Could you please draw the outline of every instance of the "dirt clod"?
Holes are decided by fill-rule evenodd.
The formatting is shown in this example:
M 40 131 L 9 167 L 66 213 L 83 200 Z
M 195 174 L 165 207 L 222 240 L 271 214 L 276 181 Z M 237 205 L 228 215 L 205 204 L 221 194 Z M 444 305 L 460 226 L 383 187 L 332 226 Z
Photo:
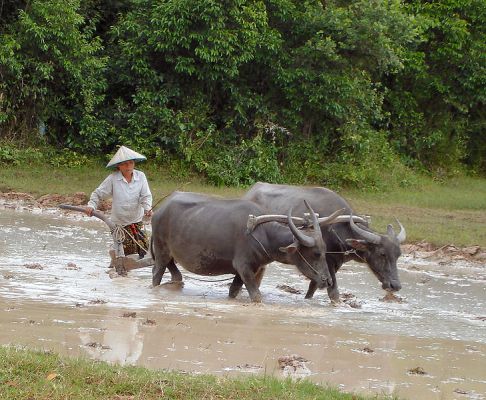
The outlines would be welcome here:
M 419 367 L 412 368 L 408 370 L 408 374 L 413 375 L 425 375 L 427 374 L 422 367 L 418 366 Z
M 302 294 L 302 291 L 298 289 L 296 289 L 288 285 L 277 285 L 277 289 L 279 289 L 286 292 L 293 294 Z
M 384 297 L 380 299 L 380 301 L 392 303 L 393 302 L 397 303 L 401 303 L 405 302 L 404 299 L 399 296 L 396 295 L 392 292 L 387 292 L 385 296 Z
M 283 356 L 278 358 L 278 362 L 280 369 L 284 369 L 286 367 L 291 367 L 295 369 L 296 369 L 304 363 L 309 361 L 308 360 L 300 356 L 296 355 L 286 355 L 288 356 Z
M 363 347 L 365 348 L 361 349 L 362 352 L 367 353 L 369 354 L 374 352 L 374 350 L 369 347 Z
M 136 312 L 126 312 L 122 314 L 122 317 L 127 318 L 135 318 L 136 316 Z
M 67 270 L 80 270 L 80 266 L 79 268 L 75 263 L 71 262 L 68 262 L 65 268 Z
M 37 263 L 31 263 L 27 264 L 24 264 L 25 267 L 29 269 L 43 270 L 44 268 L 41 264 Z
M 96 300 L 92 300 L 87 303 L 89 304 L 106 304 L 107 302 L 107 301 L 100 299 L 94 299 Z

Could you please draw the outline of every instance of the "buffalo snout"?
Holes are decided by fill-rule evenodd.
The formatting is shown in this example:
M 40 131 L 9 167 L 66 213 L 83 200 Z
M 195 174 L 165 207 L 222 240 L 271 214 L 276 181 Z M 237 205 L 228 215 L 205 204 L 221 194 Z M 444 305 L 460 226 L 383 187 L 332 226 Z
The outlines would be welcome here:
M 388 282 L 383 282 L 382 287 L 385 290 L 391 291 L 393 292 L 401 290 L 402 286 L 400 282 L 397 280 L 393 280 Z

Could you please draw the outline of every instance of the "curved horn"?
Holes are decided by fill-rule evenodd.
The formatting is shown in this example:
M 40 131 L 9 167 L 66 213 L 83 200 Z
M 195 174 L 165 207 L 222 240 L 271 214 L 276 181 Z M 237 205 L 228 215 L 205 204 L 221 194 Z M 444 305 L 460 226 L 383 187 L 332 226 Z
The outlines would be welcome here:
M 318 223 L 320 226 L 329 225 L 333 223 L 340 222 L 348 222 L 349 218 L 351 218 L 350 214 L 346 216 L 342 215 L 341 214 L 345 211 L 345 207 L 334 212 L 330 215 L 326 217 L 324 217 L 318 218 Z M 362 222 L 363 219 L 360 217 L 352 217 L 354 218 L 358 218 L 360 219 L 356 222 Z
M 367 241 L 374 244 L 379 244 L 381 241 L 381 237 L 377 234 L 370 232 L 359 227 L 355 224 L 351 213 L 351 217 L 349 221 L 352 230 Z
M 368 224 L 368 220 L 365 218 L 358 216 L 346 214 L 344 215 L 340 215 L 338 216 L 334 219 L 333 223 L 342 223 L 340 222 L 348 223 L 352 217 L 354 222 L 365 223 L 363 224 Z M 324 223 L 329 217 L 325 217 L 323 218 L 318 218 L 320 225 L 322 220 Z
M 315 239 L 304 234 L 300 231 L 297 228 L 294 223 L 292 219 L 291 212 L 292 214 L 292 208 L 289 209 L 288 215 L 287 222 L 291 231 L 296 239 L 303 245 L 306 247 L 311 247 L 315 246 Z
M 274 214 L 262 215 L 257 216 L 250 214 L 247 221 L 247 232 L 251 232 L 259 225 L 264 223 L 271 222 L 288 223 L 288 215 L 272 215 Z M 305 225 L 305 219 L 298 217 L 291 217 L 295 224 Z
M 395 218 L 400 227 L 400 231 L 398 235 L 396 237 L 399 243 L 403 243 L 405 241 L 406 237 L 406 232 L 404 227 L 397 218 Z
M 312 219 L 313 227 L 316 232 L 320 231 L 319 221 L 318 220 L 316 215 L 314 211 L 310 205 L 307 201 L 308 200 L 304 200 L 304 203 L 306 207 L 309 211 L 312 217 Z

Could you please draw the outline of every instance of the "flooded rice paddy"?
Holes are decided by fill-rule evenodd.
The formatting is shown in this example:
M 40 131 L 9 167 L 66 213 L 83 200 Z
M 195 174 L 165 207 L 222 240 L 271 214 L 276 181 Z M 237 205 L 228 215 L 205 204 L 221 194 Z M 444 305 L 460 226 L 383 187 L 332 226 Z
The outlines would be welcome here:
M 486 399 L 486 265 L 452 262 L 440 263 L 404 256 L 398 261 L 403 288 L 399 293 L 400 301 L 386 302 L 380 284 L 364 264 L 346 263 L 337 275 L 344 302 L 339 306 L 331 306 L 326 291 L 318 291 L 312 300 L 303 299 L 309 282 L 292 267 L 274 263 L 268 266 L 262 284 L 263 304 L 253 305 L 244 289 L 237 299 L 227 299 L 229 281 L 220 281 L 218 277 L 209 282 L 182 270 L 186 284 L 180 290 L 167 285 L 151 288 L 151 268 L 130 271 L 127 277 L 110 278 L 108 272 L 110 235 L 103 222 L 77 214 L 61 214 L 56 210 L 33 210 L 29 212 L 2 208 L 0 212 L 0 345 L 9 344 L 56 351 L 71 356 L 83 356 L 115 363 L 139 365 L 154 369 L 171 369 L 220 375 L 251 374 L 304 377 L 322 385 L 328 384 L 364 394 L 390 394 L 409 399 Z

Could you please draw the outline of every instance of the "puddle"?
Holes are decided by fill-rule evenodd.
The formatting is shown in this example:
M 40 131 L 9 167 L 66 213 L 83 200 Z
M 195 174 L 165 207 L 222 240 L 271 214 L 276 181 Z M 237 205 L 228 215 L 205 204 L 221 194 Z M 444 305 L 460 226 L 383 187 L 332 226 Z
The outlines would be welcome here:
M 340 291 L 360 306 L 354 307 L 346 304 L 336 307 L 330 305 L 326 291 L 318 291 L 312 300 L 304 300 L 308 282 L 292 267 L 274 263 L 268 266 L 261 288 L 264 304 L 252 305 L 245 290 L 234 301 L 227 298 L 229 282 L 201 282 L 199 277 L 183 271 L 185 286 L 181 291 L 162 287 L 151 289 L 151 268 L 131 271 L 128 277 L 111 279 L 106 272 L 109 261 L 107 252 L 111 237 L 104 223 L 82 216 L 62 216 L 56 211 L 24 212 L 0 209 L 0 344 L 15 344 L 55 350 L 68 355 L 82 355 L 111 362 L 223 375 L 264 373 L 284 376 L 305 377 L 317 383 L 336 385 L 347 391 L 394 394 L 408 399 L 486 399 L 486 266 L 461 262 L 435 264 L 431 261 L 404 257 L 400 258 L 401 302 L 382 301 L 385 294 L 376 279 L 364 265 L 353 263 L 344 265 L 338 275 Z M 287 358 L 301 362 L 282 367 L 282 360 Z

